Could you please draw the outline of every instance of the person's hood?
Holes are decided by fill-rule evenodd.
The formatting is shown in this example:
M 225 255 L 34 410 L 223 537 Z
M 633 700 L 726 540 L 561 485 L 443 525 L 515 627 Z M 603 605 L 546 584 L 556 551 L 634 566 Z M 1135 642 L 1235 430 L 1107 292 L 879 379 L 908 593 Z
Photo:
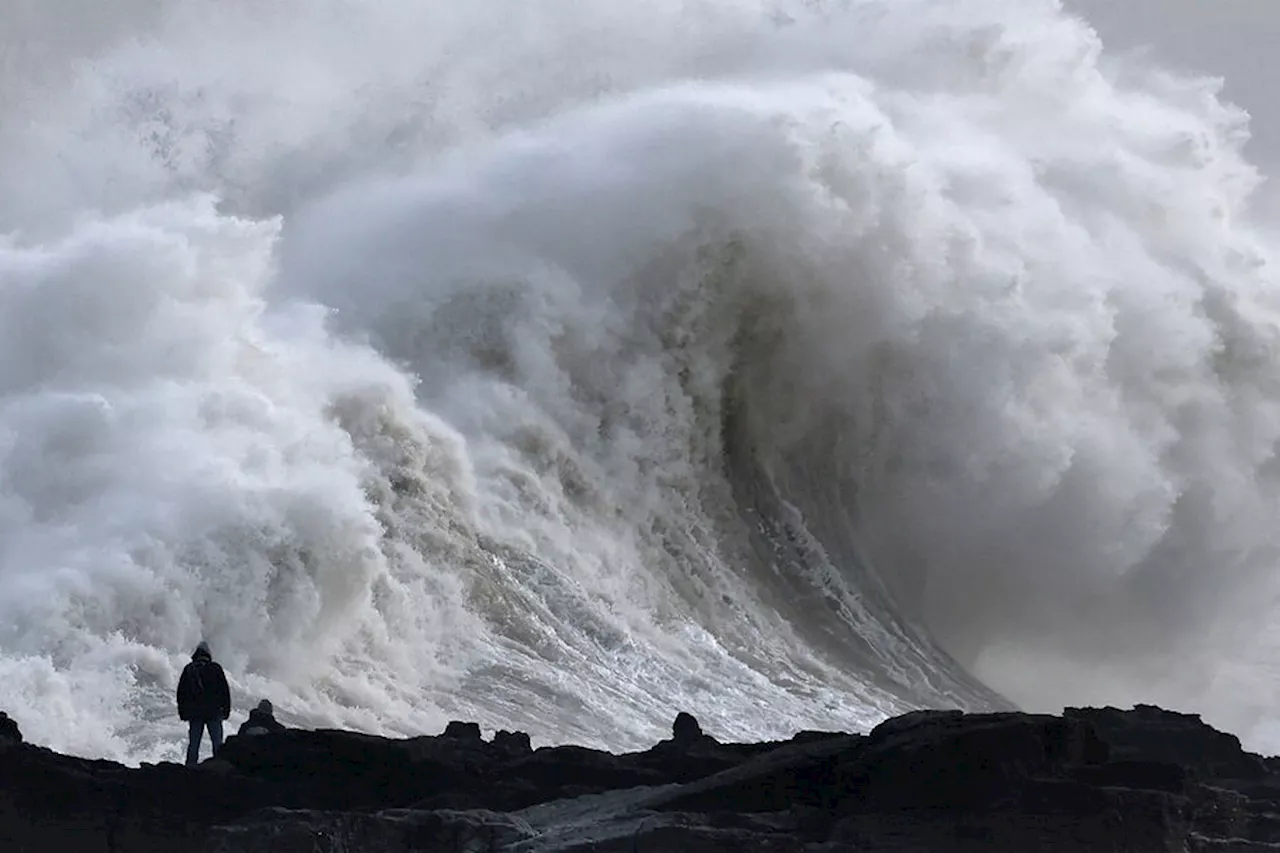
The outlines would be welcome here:
M 202 659 L 205 660 L 212 660 L 212 656 L 207 642 L 201 640 L 191 657 L 193 661 Z

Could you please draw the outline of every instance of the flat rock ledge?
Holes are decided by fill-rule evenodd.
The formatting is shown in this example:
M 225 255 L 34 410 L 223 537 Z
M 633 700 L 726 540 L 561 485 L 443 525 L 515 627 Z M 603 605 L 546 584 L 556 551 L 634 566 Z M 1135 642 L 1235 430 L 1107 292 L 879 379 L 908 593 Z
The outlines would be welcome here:
M 1078 851 L 1280 851 L 1280 760 L 1245 753 L 1236 737 L 1214 730 L 1195 716 L 1140 705 L 1134 709 L 1068 709 L 1061 716 L 924 710 L 888 720 L 866 735 L 803 731 L 788 741 L 747 744 L 717 742 L 686 712 L 675 720 L 672 737 L 645 751 L 617 755 L 575 746 L 531 748 L 527 734 L 502 731 L 486 742 L 474 723 L 455 722 L 440 736 L 396 740 L 336 730 L 298 731 L 229 739 L 219 757 L 192 769 L 166 763 L 135 768 L 66 756 L 22 742 L 17 726 L 0 723 L 0 849 L 9 853 L 409 853 L 530 853 L 546 851 L 825 853 L 844 851 Z

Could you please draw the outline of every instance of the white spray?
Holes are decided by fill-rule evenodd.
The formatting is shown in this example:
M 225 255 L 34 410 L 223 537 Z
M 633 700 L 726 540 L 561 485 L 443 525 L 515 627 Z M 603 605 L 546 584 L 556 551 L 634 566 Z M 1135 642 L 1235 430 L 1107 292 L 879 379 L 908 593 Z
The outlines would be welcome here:
M 8 708 L 34 740 L 77 752 L 146 761 L 179 754 L 171 691 L 189 650 L 204 636 L 231 673 L 238 702 L 269 696 L 289 721 L 397 733 L 436 731 L 451 716 L 618 748 L 656 739 L 678 705 L 725 737 L 768 737 L 806 726 L 862 726 L 915 704 L 998 704 L 936 649 L 926 632 L 989 684 L 1025 705 L 1147 700 L 1190 706 L 1264 744 L 1278 687 L 1259 628 L 1273 615 L 1280 424 L 1276 309 L 1267 238 L 1248 223 L 1255 174 L 1239 157 L 1244 122 L 1205 82 L 1101 65 L 1096 37 L 1049 2 L 654 3 L 484 2 L 447 10 L 406 2 L 135 3 L 73 45 L 0 35 L 22 49 L 0 97 L 0 451 L 0 670 Z M 24 5 L 26 33 L 58 33 Z

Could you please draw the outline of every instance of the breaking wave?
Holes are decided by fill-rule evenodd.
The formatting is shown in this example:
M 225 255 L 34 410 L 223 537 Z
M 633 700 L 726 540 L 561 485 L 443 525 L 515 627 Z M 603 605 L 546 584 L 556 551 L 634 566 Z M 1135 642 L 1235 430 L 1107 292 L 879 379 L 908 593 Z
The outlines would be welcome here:
M 32 740 L 73 752 L 139 761 L 177 758 L 181 744 L 171 691 L 190 650 L 204 637 L 227 668 L 239 708 L 269 696 L 287 722 L 400 734 L 438 731 L 452 717 L 618 749 L 653 741 L 683 706 L 719 737 L 760 738 L 808 727 L 862 728 L 912 706 L 979 708 L 1146 701 L 1194 709 L 1265 747 L 1280 686 L 1274 667 L 1280 464 L 1280 304 L 1269 259 L 1275 240 L 1248 213 L 1259 178 L 1241 156 L 1247 116 L 1218 99 L 1215 83 L 1105 58 L 1095 33 L 1047 0 L 576 3 L 493 0 L 450 8 L 407 2 L 133 2 L 103 10 L 86 0 L 76 42 L 33 5 L 0 34 L 9 65 L 0 87 L 0 398 L 0 676 L 7 708 Z

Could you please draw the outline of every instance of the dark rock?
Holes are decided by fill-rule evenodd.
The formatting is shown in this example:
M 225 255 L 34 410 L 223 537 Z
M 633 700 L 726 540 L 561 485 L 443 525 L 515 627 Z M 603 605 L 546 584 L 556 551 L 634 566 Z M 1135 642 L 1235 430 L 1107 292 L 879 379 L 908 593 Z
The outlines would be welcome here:
M 704 734 L 691 714 L 678 716 L 672 738 L 644 751 L 618 755 L 571 745 L 531 750 L 527 734 L 501 731 L 487 744 L 474 723 L 452 723 L 442 736 L 394 740 L 349 732 L 289 730 L 255 738 L 229 738 L 218 758 L 193 770 L 170 764 L 126 768 L 112 763 L 71 758 L 0 736 L 0 850 L 132 853 L 143 851 L 361 853 L 438 850 L 634 851 L 638 850 L 765 851 L 1013 850 L 1235 851 L 1280 850 L 1280 763 L 1244 753 L 1237 739 L 1208 727 L 1196 717 L 1143 706 L 1136 709 L 1071 709 L 1062 716 L 921 711 L 886 721 L 866 735 L 807 733 L 772 744 L 723 744 Z
M 1095 766 L 1073 768 L 1070 774 L 1072 778 L 1096 787 L 1121 787 L 1142 790 L 1156 790 L 1180 795 L 1188 792 L 1189 772 L 1185 766 L 1163 762 L 1127 760 L 1120 760 Z
M 769 812 L 782 811 L 799 806 L 807 809 L 818 808 L 829 811 L 824 797 L 819 796 L 832 781 L 832 770 L 839 755 L 852 753 L 861 747 L 864 739 L 858 735 L 784 746 L 700 780 L 691 781 L 657 799 L 650 806 L 656 810 L 691 812 Z
M 679 745 L 686 745 L 698 743 L 705 737 L 698 721 L 693 715 L 683 711 L 677 714 L 672 727 L 672 740 Z
M 443 737 L 462 740 L 479 741 L 482 739 L 481 729 L 478 723 L 473 722 L 451 721 L 447 724 Z
M 795 734 L 791 740 L 794 743 L 808 743 L 846 736 L 844 733 L 834 732 L 804 730 Z
M 873 730 L 858 753 L 831 770 L 840 790 L 857 792 L 849 797 L 861 808 L 942 807 L 997 808 L 1016 793 L 1024 778 L 1061 776 L 1067 768 L 1104 761 L 1107 751 L 1091 728 L 1081 723 L 1045 716 L 1008 713 L 969 716 L 947 712 L 922 712 L 907 719 L 890 720 Z
M 529 787 L 519 796 L 508 802 L 506 808 L 520 808 L 553 799 L 560 799 L 630 787 L 663 784 L 671 780 L 658 768 L 621 756 L 576 746 L 542 747 L 541 749 L 507 764 L 508 772 Z
M 468 811 L 438 810 L 434 811 L 326 812 L 272 808 L 256 812 L 233 825 L 212 828 L 205 850 L 209 853 L 312 853 L 316 851 L 367 851 L 379 853 L 406 853 L 430 850 L 455 851 L 479 851 L 500 850 L 531 837 L 534 833 L 523 821 L 506 815 L 478 810 Z
M 1226 778 L 1236 780 L 1255 780 L 1269 777 L 1274 773 L 1260 757 L 1244 752 L 1237 737 L 1215 730 L 1203 723 L 1198 715 L 1178 713 L 1147 705 L 1138 705 L 1131 712 L 1112 708 L 1093 709 L 1067 708 L 1063 714 L 1064 718 L 1081 721 L 1091 726 L 1111 745 L 1116 757 L 1147 758 L 1157 754 L 1166 762 L 1182 765 L 1202 778 Z
M 492 742 L 494 746 L 514 754 L 528 753 L 532 751 L 530 736 L 524 732 L 500 730 L 495 733 Z
M 0 759 L 0 850 L 27 851 L 57 850 L 62 853 L 198 849 L 211 825 L 232 820 L 256 807 L 257 798 L 267 795 L 258 780 L 198 772 L 173 764 L 147 765 L 133 770 L 110 762 L 78 759 L 25 744 L 9 748 Z
M 11 742 L 22 743 L 23 737 L 17 723 L 9 717 L 7 713 L 0 711 L 0 740 L 7 740 Z

